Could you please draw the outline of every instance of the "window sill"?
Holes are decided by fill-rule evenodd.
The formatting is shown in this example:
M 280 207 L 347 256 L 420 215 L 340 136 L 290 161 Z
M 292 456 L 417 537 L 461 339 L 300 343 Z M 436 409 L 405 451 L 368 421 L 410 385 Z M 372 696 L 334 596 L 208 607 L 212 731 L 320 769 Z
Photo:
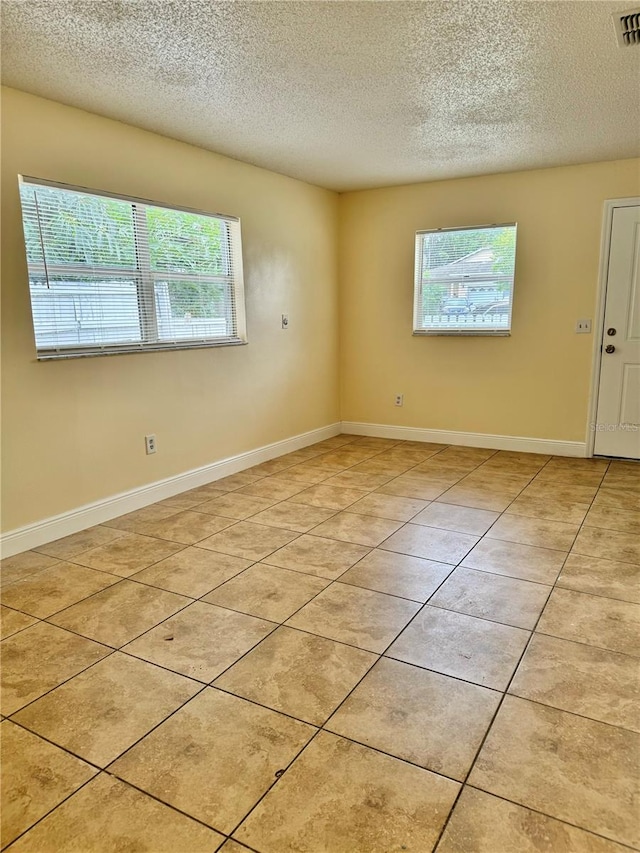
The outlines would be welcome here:
M 188 344 L 140 346 L 126 345 L 127 346 L 105 348 L 100 350 L 88 351 L 76 351 L 69 349 L 56 351 L 52 350 L 45 350 L 37 352 L 36 361 L 52 361 L 94 357 L 135 354 L 169 352 L 235 346 L 248 346 L 248 340 L 224 340 L 226 341 L 214 342 L 210 341 Z
M 449 337 L 453 336 L 462 337 L 474 337 L 478 336 L 485 337 L 507 337 L 511 336 L 511 330 L 421 330 L 414 330 L 412 335 L 416 337 L 446 336 Z

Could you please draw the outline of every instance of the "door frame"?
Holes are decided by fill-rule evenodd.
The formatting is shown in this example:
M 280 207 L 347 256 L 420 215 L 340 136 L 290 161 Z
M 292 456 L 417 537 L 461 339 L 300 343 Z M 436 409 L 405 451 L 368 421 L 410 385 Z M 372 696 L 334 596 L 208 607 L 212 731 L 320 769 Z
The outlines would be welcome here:
M 595 444 L 596 433 L 590 426 L 596 423 L 600 380 L 602 351 L 604 336 L 604 326 L 609 257 L 614 210 L 618 208 L 640 206 L 640 197 L 626 197 L 628 198 L 609 199 L 604 202 L 601 241 L 599 272 L 596 296 L 596 308 L 594 322 L 594 335 L 592 361 L 591 384 L 588 406 L 588 415 L 586 435 L 586 457 L 593 457 Z

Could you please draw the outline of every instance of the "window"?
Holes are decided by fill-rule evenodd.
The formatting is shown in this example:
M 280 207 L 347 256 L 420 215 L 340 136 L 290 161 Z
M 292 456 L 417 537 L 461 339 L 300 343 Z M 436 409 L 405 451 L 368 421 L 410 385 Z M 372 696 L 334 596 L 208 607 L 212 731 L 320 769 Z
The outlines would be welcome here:
M 516 224 L 418 232 L 416 236 L 414 334 L 433 334 L 508 335 L 510 331 L 515 262 Z
M 36 350 L 39 359 L 246 343 L 240 225 L 237 218 L 209 214 L 27 178 L 19 179 Z

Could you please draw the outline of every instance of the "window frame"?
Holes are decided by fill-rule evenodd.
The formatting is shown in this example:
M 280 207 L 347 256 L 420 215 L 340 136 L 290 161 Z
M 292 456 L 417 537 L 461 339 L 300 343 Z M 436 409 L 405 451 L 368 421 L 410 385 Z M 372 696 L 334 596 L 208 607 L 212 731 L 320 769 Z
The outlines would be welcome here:
M 421 230 L 415 232 L 414 289 L 413 312 L 413 336 L 422 337 L 426 336 L 509 337 L 512 333 L 512 325 L 513 297 L 515 286 L 515 267 L 517 243 L 517 222 L 507 222 L 469 226 L 459 226 Z M 450 232 L 464 232 L 493 229 L 496 228 L 513 228 L 515 233 L 514 254 L 514 268 L 513 275 L 487 274 L 474 277 L 470 284 L 482 280 L 491 281 L 506 280 L 511 282 L 508 301 L 509 327 L 504 329 L 491 328 L 485 329 L 477 327 L 468 329 L 458 328 L 439 328 L 427 329 L 421 326 L 420 319 L 423 315 L 423 243 L 425 235 Z
M 124 354 L 199 349 L 224 346 L 242 346 L 247 344 L 246 314 L 240 219 L 234 216 L 210 212 L 179 205 L 18 174 L 19 187 L 29 185 L 80 193 L 99 198 L 108 198 L 131 204 L 136 263 L 134 267 L 103 267 L 78 264 L 47 263 L 43 247 L 43 262 L 32 262 L 26 259 L 32 323 L 37 360 L 42 361 Z M 90 278 L 96 273 L 105 275 L 105 280 L 128 278 L 135 282 L 137 293 L 140 342 L 132 340 L 119 344 L 80 344 L 76 346 L 38 346 L 35 336 L 34 306 L 31 297 L 31 280 L 33 272 L 40 272 L 45 278 L 66 273 L 77 275 L 84 271 Z M 145 207 L 161 208 L 218 220 L 224 224 L 227 275 L 211 275 L 152 269 L 149 252 L 148 226 L 145 214 Z M 223 284 L 229 290 L 231 310 L 235 313 L 235 336 L 226 338 L 201 338 L 177 340 L 163 340 L 158 333 L 158 317 L 155 301 L 155 283 L 167 279 Z M 23 237 L 23 245 L 27 254 L 26 241 Z

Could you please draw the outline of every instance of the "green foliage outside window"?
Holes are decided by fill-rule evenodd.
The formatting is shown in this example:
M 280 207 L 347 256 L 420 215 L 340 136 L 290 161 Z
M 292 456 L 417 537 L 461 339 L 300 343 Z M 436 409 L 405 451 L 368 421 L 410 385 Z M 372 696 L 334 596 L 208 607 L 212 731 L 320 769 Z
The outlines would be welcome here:
M 133 208 L 131 203 L 108 198 L 39 187 L 37 194 L 41 207 L 46 208 L 47 215 L 41 218 L 42 235 L 34 219 L 25 219 L 25 236 L 28 262 L 43 263 L 42 243 L 47 246 L 46 263 L 52 266 L 57 264 L 87 266 L 130 270 L 138 268 Z M 149 206 L 144 207 L 150 269 L 156 273 L 167 273 L 169 297 L 173 316 L 208 318 L 222 316 L 225 284 L 217 283 L 179 280 L 180 274 L 211 276 L 228 276 L 225 227 L 218 219 L 181 211 Z M 33 204 L 33 188 L 25 187 L 22 191 Z M 157 281 L 164 280 L 155 275 Z

